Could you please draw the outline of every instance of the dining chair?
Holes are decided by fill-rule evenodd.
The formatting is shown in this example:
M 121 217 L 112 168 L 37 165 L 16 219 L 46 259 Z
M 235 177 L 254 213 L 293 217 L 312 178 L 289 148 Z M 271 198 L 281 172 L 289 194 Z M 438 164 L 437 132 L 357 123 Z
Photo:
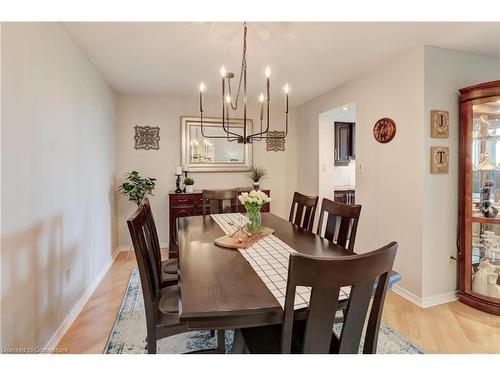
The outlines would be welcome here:
M 188 328 L 187 325 L 179 320 L 179 310 L 178 306 L 179 296 L 179 289 L 177 285 L 162 288 L 155 263 L 151 258 L 154 257 L 154 250 L 152 247 L 152 242 L 149 238 L 147 233 L 150 229 L 148 225 L 145 206 L 141 205 L 136 211 L 127 221 L 128 226 L 137 260 L 142 288 L 146 318 L 147 334 L 147 351 L 149 355 L 157 352 L 157 340 L 167 337 L 187 332 Z M 197 351 L 200 353 L 225 353 L 225 339 L 223 330 L 217 331 L 217 349 L 211 350 Z
M 244 192 L 247 192 L 248 193 L 255 189 L 254 188 L 250 186 L 246 187 L 240 187 L 236 188 L 238 195 Z
M 315 257 L 297 253 L 290 255 L 283 324 L 243 329 L 241 331 L 247 348 L 250 353 L 320 353 L 353 354 L 358 353 L 364 325 L 367 319 L 367 325 L 363 346 L 363 353 L 376 353 L 380 322 L 390 274 L 398 247 L 395 241 L 377 250 L 359 255 L 334 258 Z M 337 307 L 340 287 L 351 286 L 345 318 L 338 334 L 333 331 L 334 320 Z M 308 309 L 294 311 L 294 303 L 296 287 L 312 287 Z M 370 301 L 373 295 L 373 301 L 370 309 Z M 302 313 L 302 319 L 297 319 Z
M 231 212 L 238 213 L 238 198 L 237 200 L 238 193 L 238 189 L 222 190 L 210 190 L 202 189 L 202 207 L 204 217 L 207 213 L 207 207 L 209 214 L 213 214 Z M 229 203 L 229 205 L 224 205 L 224 203 Z
M 317 230 L 318 235 L 343 247 L 352 252 L 354 248 L 357 230 L 361 209 L 361 205 L 348 205 L 332 201 L 323 197 Z M 327 217 L 325 222 L 325 216 Z
M 161 260 L 161 251 L 158 236 L 149 198 L 145 198 L 141 204 L 145 209 L 147 224 L 148 228 L 149 228 L 148 232 L 151 236 L 152 245 L 154 252 L 154 261 L 157 265 L 159 275 L 161 275 L 161 281 L 163 286 L 171 285 L 177 283 L 178 275 L 178 259 L 173 259 Z
M 294 194 L 290 211 L 289 221 L 303 229 L 310 231 L 314 230 L 313 229 L 313 224 L 318 200 L 318 196 L 307 196 L 297 192 L 294 192 Z

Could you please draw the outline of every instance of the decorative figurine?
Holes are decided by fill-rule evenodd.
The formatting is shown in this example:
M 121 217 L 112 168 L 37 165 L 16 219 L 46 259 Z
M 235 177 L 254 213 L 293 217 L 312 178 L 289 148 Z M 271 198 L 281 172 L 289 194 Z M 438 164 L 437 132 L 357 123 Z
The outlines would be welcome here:
M 481 170 L 495 170 L 496 166 L 490 163 L 489 153 L 487 152 L 483 152 L 485 153 L 480 154 L 479 160 L 479 164 L 478 169 Z
M 488 137 L 489 135 L 488 126 L 489 128 L 489 122 L 487 121 L 488 117 L 487 115 L 481 115 L 479 119 L 479 131 L 480 137 Z
M 491 297 L 498 298 L 500 299 L 500 285 L 497 285 L 497 283 L 498 275 L 495 273 L 491 273 L 487 275 L 487 295 Z
M 473 278 L 472 287 L 472 291 L 484 295 L 488 295 L 488 274 L 494 273 L 494 269 L 495 269 L 487 259 L 482 259 L 479 264 L 478 270 L 474 273 Z
M 184 170 L 184 182 L 188 177 L 188 171 L 186 170 Z M 184 186 L 183 192 L 186 193 L 186 183 Z
M 175 193 L 182 193 L 183 191 L 180 187 L 180 181 L 181 183 L 180 177 L 181 179 L 181 174 L 176 174 L 177 177 L 176 182 L 176 188 Z
M 489 218 L 495 218 L 498 213 L 498 209 L 494 207 L 490 201 L 491 194 L 494 192 L 494 187 L 493 189 L 494 183 L 490 180 L 485 181 L 482 189 L 481 190 L 481 197 L 480 208 L 482 213 L 484 217 Z

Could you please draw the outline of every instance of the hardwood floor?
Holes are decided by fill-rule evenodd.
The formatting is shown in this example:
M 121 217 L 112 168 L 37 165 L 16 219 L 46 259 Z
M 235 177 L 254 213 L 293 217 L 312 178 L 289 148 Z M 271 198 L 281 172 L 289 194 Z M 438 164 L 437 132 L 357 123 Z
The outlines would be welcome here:
M 500 353 L 500 317 L 479 311 L 457 301 L 424 309 L 417 306 L 396 294 L 392 292 L 387 297 L 382 319 L 428 353 Z
M 425 309 L 420 308 L 394 293 L 390 292 L 387 297 L 382 319 L 428 353 L 500 353 L 500 317 L 478 311 L 458 302 L 454 302 Z M 57 346 L 66 349 L 70 353 L 101 353 L 104 347 L 122 300 L 130 275 L 131 271 L 136 264 L 134 254 L 127 259 L 127 252 L 121 252 L 105 277 L 78 317 Z
M 135 255 L 132 250 L 129 257 L 127 252 L 120 252 L 106 275 L 75 321 L 58 344 L 59 348 L 67 349 L 67 353 L 102 353 L 122 301 L 132 270 L 136 265 Z

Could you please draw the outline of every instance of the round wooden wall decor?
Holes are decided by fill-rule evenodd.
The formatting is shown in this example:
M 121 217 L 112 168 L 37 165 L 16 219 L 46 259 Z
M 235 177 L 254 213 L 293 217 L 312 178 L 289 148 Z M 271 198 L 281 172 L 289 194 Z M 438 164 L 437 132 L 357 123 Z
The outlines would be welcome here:
M 391 141 L 394 137 L 396 133 L 396 124 L 392 119 L 388 118 L 383 118 L 378 120 L 374 126 L 373 131 L 373 135 L 376 140 L 380 143 L 387 143 Z

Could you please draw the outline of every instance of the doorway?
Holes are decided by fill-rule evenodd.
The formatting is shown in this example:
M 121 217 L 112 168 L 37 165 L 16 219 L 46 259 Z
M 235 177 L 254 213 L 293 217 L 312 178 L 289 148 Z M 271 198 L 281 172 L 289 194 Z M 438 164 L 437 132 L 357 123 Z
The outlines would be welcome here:
M 356 148 L 356 110 L 355 103 L 351 102 L 324 112 L 319 115 L 319 181 L 318 181 L 320 201 L 324 198 L 326 198 L 348 204 L 352 204 L 356 203 L 355 192 Z

